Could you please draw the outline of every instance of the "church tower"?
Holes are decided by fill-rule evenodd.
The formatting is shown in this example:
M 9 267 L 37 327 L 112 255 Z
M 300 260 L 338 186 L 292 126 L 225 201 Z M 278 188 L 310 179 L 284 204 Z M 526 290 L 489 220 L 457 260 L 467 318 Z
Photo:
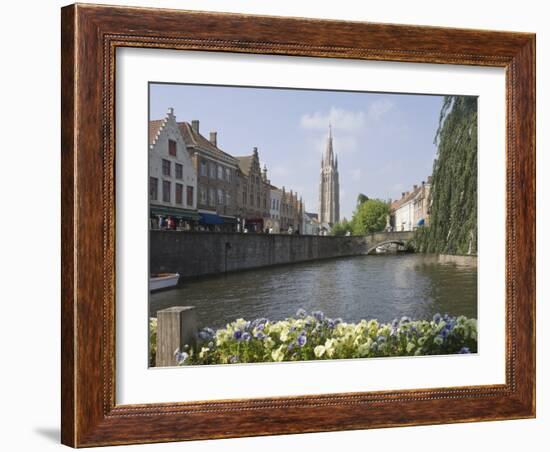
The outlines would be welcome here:
M 325 223 L 331 226 L 338 222 L 340 218 L 339 187 L 338 161 L 333 149 L 332 130 L 329 124 L 329 133 L 326 148 L 321 163 L 319 194 L 319 220 L 321 224 Z

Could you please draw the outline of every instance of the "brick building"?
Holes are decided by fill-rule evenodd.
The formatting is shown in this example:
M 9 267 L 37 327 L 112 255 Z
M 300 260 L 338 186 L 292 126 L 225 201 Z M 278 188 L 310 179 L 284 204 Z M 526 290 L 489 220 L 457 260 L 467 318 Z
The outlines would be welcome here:
M 264 232 L 266 227 L 266 222 L 270 214 L 270 195 L 271 185 L 267 177 L 267 168 L 261 169 L 257 146 L 254 147 L 251 155 L 236 157 L 239 167 L 237 183 L 237 200 L 239 216 L 241 218 L 243 229 L 249 232 Z
M 191 155 L 197 178 L 197 208 L 200 216 L 199 225 L 202 229 L 227 232 L 236 231 L 238 226 L 238 213 L 237 192 L 239 163 L 237 159 L 219 148 L 217 142 L 217 132 L 210 132 L 208 140 L 200 132 L 200 124 L 198 120 L 193 120 L 190 125 L 187 121 L 178 123 L 182 136 Z

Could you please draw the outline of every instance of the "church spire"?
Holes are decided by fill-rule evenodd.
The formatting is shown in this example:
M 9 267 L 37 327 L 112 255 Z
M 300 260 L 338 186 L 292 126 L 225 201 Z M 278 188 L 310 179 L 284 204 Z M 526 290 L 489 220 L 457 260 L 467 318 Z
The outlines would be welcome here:
M 330 123 L 329 124 L 329 133 L 327 141 L 327 143 L 323 160 L 324 165 L 332 165 L 334 161 L 333 156 L 332 132 L 332 127 Z
M 319 219 L 321 223 L 332 226 L 339 221 L 339 213 L 340 209 L 339 196 L 339 186 L 338 159 L 333 147 L 332 123 L 329 123 L 329 127 L 326 147 L 322 158 L 321 165 L 322 165 L 319 189 Z

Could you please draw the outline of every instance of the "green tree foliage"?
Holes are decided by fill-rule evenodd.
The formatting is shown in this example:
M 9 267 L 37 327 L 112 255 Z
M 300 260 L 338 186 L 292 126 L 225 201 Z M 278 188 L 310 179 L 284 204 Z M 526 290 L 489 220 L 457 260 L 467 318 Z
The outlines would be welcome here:
M 369 200 L 369 197 L 362 193 L 360 193 L 357 198 L 357 207 L 358 207 L 365 202 Z
M 352 224 L 352 230 L 355 235 L 363 235 L 384 230 L 389 212 L 389 204 L 383 201 L 375 199 L 368 199 L 368 200 L 359 205 L 354 213 Z
M 423 252 L 449 254 L 477 254 L 477 98 L 472 96 L 445 96 L 440 115 L 439 127 L 434 141 L 438 146 L 438 155 L 434 162 L 431 195 L 431 214 L 429 227 L 418 230 L 415 238 L 416 250 Z
M 341 222 L 334 224 L 330 231 L 331 235 L 338 236 L 343 236 L 347 234 L 349 231 L 350 235 L 353 231 L 352 230 L 352 223 L 346 219 L 344 218 Z

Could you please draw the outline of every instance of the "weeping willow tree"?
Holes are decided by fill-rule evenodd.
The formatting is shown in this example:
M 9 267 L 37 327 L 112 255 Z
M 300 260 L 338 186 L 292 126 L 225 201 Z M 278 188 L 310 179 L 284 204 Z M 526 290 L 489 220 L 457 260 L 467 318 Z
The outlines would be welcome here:
M 434 140 L 438 148 L 437 157 L 434 162 L 431 193 L 431 213 L 428 227 L 418 230 L 415 239 L 417 249 L 422 252 L 448 254 L 477 254 L 477 98 L 469 96 L 445 96 L 440 115 L 439 126 Z

